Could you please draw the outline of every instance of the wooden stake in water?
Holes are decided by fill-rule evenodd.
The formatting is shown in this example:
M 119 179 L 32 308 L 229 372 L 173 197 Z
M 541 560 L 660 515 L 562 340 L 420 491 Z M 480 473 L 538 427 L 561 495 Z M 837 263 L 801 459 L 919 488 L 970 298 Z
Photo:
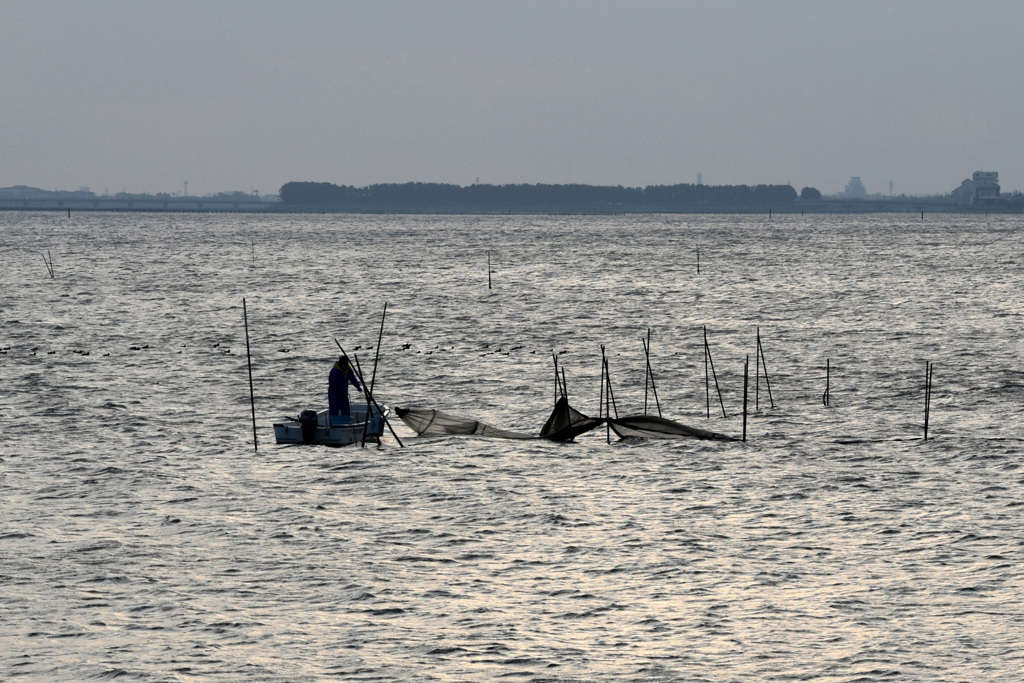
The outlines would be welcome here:
M 706 331 L 706 325 L 704 328 L 704 353 L 705 375 L 706 401 L 706 418 L 710 420 L 710 380 L 708 363 L 709 355 Z
M 759 390 L 760 368 L 760 350 L 761 346 L 760 341 L 759 327 L 757 327 L 756 338 L 755 361 L 755 411 L 759 410 Z
M 254 452 L 258 452 L 258 440 L 256 428 L 256 423 L 254 401 L 254 394 L 251 365 L 250 345 L 247 318 L 247 312 L 246 301 L 243 297 L 243 312 L 246 338 L 247 360 L 250 391 L 250 396 L 252 415 L 252 421 L 254 445 Z
M 602 355 L 601 364 L 601 396 L 600 394 L 601 405 L 599 416 L 606 419 L 606 440 L 610 445 L 610 426 L 607 421 L 610 416 L 610 409 L 608 402 L 606 384 L 607 365 L 605 351 L 605 346 L 601 344 L 601 351 Z
M 924 431 L 924 440 L 928 440 L 928 432 L 930 412 L 930 407 L 932 391 L 933 362 L 927 361 L 926 366 L 925 393 L 925 408 Z
M 650 330 L 648 327 L 648 333 L 646 343 L 643 338 L 646 361 L 645 394 L 644 413 L 646 416 L 648 407 L 648 392 L 647 394 L 648 380 L 656 403 L 659 417 L 663 415 L 660 408 L 660 401 L 657 394 L 653 370 L 651 366 L 650 355 L 651 342 L 650 341 Z
M 743 412 L 743 419 L 742 440 L 746 442 L 747 420 L 748 390 L 748 380 L 749 356 L 745 356 L 744 377 L 744 389 Z
M 701 271 L 700 270 L 700 248 L 698 247 L 696 251 L 697 263 L 697 274 L 699 275 Z
M 771 407 L 775 408 L 773 399 L 764 355 L 758 328 L 757 335 L 757 352 L 759 356 L 761 369 L 763 369 L 766 382 L 766 385 L 769 395 Z
M 826 387 L 822 397 L 824 407 L 830 407 L 830 360 L 828 357 L 826 360 Z
M 492 272 L 491 267 L 490 252 L 488 249 L 487 254 L 488 263 L 487 261 L 488 286 L 488 290 L 492 289 L 492 283 L 491 278 Z
M 54 278 L 54 273 L 52 257 L 50 255 L 50 251 L 47 249 L 47 253 L 44 257 L 44 262 L 47 268 L 48 273 L 53 280 Z
M 251 251 L 252 257 L 251 255 L 253 265 L 255 264 L 255 260 L 254 241 L 254 236 L 252 236 L 251 239 Z
M 720 389 L 713 363 L 713 358 L 711 357 L 709 345 L 707 339 L 706 326 L 704 326 L 704 342 L 705 350 L 706 372 L 706 394 L 707 392 L 707 366 L 710 365 L 711 376 L 714 380 L 721 407 L 724 419 L 728 416 L 724 407 L 724 403 Z M 710 417 L 709 398 L 708 396 L 708 418 Z
M 559 376 L 558 358 L 556 353 L 552 351 L 553 364 L 554 368 L 554 372 L 555 386 L 553 394 L 553 403 L 557 405 L 561 389 L 560 385 Z
M 384 309 L 382 316 L 375 356 L 373 369 L 371 378 L 370 389 L 371 395 L 375 384 L 375 377 L 377 369 L 384 326 L 388 302 L 385 302 Z

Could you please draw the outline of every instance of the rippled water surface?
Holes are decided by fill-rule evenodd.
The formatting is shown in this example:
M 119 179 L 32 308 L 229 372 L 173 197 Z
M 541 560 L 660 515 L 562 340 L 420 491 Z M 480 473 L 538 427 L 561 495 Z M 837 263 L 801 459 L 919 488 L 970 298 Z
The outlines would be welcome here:
M 568 681 L 911 680 L 1019 681 L 1024 667 L 1024 426 L 1024 220 L 1020 217 L 820 216 L 418 217 L 3 213 L 0 227 L 0 678 L 36 680 L 532 680 Z M 273 444 L 272 422 L 324 403 L 336 336 L 371 372 L 383 303 L 389 303 L 375 392 L 390 405 L 434 407 L 510 429 L 538 432 L 553 403 L 552 351 L 558 353 L 575 407 L 597 414 L 601 345 L 605 345 L 619 414 L 644 410 L 644 338 L 649 327 L 660 410 L 680 422 L 738 436 L 742 433 L 743 362 L 751 356 L 748 442 L 607 441 L 604 431 L 582 435 L 575 444 L 416 437 L 400 423 L 380 447 L 331 449 Z M 260 445 L 253 453 L 242 305 L 247 300 Z M 723 399 L 705 394 L 704 325 Z M 925 361 L 935 365 L 928 441 L 923 435 Z M 771 388 L 752 379 L 758 327 Z M 828 361 L 831 406 L 822 405 Z

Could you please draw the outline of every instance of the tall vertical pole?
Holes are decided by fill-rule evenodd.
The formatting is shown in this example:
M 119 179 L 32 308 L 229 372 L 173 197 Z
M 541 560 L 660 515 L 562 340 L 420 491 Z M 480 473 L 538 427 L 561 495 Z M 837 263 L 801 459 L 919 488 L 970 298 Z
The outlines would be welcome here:
M 487 261 L 488 279 L 488 290 L 492 289 L 491 272 L 491 267 L 490 252 L 488 249 L 487 254 L 488 263 Z
M 371 377 L 370 390 L 370 394 L 372 395 L 375 382 L 375 377 L 378 365 L 378 363 L 386 314 L 388 303 L 385 301 L 381 322 L 375 354 L 374 364 Z
M 755 358 L 755 410 L 759 410 L 759 388 L 760 366 L 760 352 L 761 344 L 760 340 L 759 327 L 757 327 Z
M 933 363 L 926 360 L 925 402 L 924 438 L 924 440 L 928 440 L 928 432 L 930 412 L 930 407 L 932 388 L 932 383 Z
M 747 422 L 748 385 L 749 356 L 745 356 L 744 375 L 744 390 L 743 413 L 743 419 L 742 440 L 746 442 Z
M 707 339 L 706 326 L 704 326 L 704 354 L 705 376 L 706 400 L 707 419 L 710 419 L 710 380 L 708 364 L 709 356 L 709 352 Z
M 660 408 L 660 401 L 657 393 L 655 380 L 650 361 L 650 332 L 648 329 L 648 338 L 644 346 L 646 361 L 646 371 L 650 381 L 650 388 L 656 403 L 659 417 L 663 415 Z M 648 403 L 647 398 L 646 381 L 645 383 L 645 409 L 644 414 L 647 414 L 647 407 Z
M 553 398 L 553 402 L 557 405 L 559 398 L 560 389 L 559 376 L 558 359 L 557 354 L 553 351 L 552 353 L 554 369 L 554 378 L 555 380 Z
M 717 375 L 715 371 L 707 340 L 706 329 L 706 325 L 704 328 L 704 336 L 706 368 L 706 388 L 708 383 L 707 372 L 708 365 L 710 365 L 711 376 L 714 380 L 724 419 L 728 417 L 724 406 L 724 401 L 722 397 L 720 387 L 717 380 Z M 708 405 L 708 419 L 710 416 L 709 389 L 706 389 Z
M 606 441 L 610 445 L 610 425 L 607 420 L 611 418 L 611 412 L 609 396 L 609 384 L 607 374 L 607 363 L 604 344 L 601 346 L 602 360 L 602 395 L 604 404 L 605 412 L 603 416 L 606 418 Z
M 830 398 L 829 394 L 830 390 L 830 360 L 828 357 L 826 360 L 826 387 L 825 391 L 823 395 L 823 405 L 828 408 L 830 404 Z
M 770 386 L 770 382 L 767 370 L 767 367 L 763 352 L 763 347 L 760 342 L 760 338 L 758 334 L 758 352 L 760 355 L 761 363 L 761 367 L 763 370 L 766 382 L 766 387 L 768 391 L 771 407 L 774 408 L 774 402 Z
M 254 445 L 254 452 L 258 452 L 258 440 L 256 428 L 256 423 L 254 401 L 254 393 L 252 377 L 251 362 L 250 345 L 247 318 L 247 308 L 245 298 L 243 298 L 243 311 L 245 327 L 247 356 L 248 373 L 249 379 L 251 408 L 252 412 L 252 421 Z
M 649 342 L 650 340 L 650 328 L 647 329 L 647 339 L 644 343 L 645 356 L 646 360 L 645 377 L 644 413 L 646 416 L 648 409 L 648 388 L 650 376 Z

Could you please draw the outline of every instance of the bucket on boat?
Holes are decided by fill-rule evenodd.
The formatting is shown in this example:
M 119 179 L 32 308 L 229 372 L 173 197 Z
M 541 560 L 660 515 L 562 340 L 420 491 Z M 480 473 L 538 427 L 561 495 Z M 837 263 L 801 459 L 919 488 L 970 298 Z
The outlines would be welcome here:
M 384 424 L 384 417 L 378 413 L 373 416 L 369 423 L 367 430 L 367 435 L 378 437 L 383 434 Z
M 307 444 L 311 444 L 315 442 L 315 435 L 317 427 L 317 412 L 313 410 L 304 410 L 300 413 L 299 418 L 302 434 L 303 443 Z

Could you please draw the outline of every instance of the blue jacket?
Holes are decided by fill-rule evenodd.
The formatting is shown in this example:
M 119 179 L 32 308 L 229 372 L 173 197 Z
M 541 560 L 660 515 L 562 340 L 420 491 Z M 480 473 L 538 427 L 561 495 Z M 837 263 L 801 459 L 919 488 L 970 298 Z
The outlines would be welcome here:
M 348 386 L 350 382 L 356 389 L 362 389 L 351 367 L 343 369 L 337 361 L 330 372 L 328 394 L 330 415 L 350 415 L 350 409 L 348 395 Z

